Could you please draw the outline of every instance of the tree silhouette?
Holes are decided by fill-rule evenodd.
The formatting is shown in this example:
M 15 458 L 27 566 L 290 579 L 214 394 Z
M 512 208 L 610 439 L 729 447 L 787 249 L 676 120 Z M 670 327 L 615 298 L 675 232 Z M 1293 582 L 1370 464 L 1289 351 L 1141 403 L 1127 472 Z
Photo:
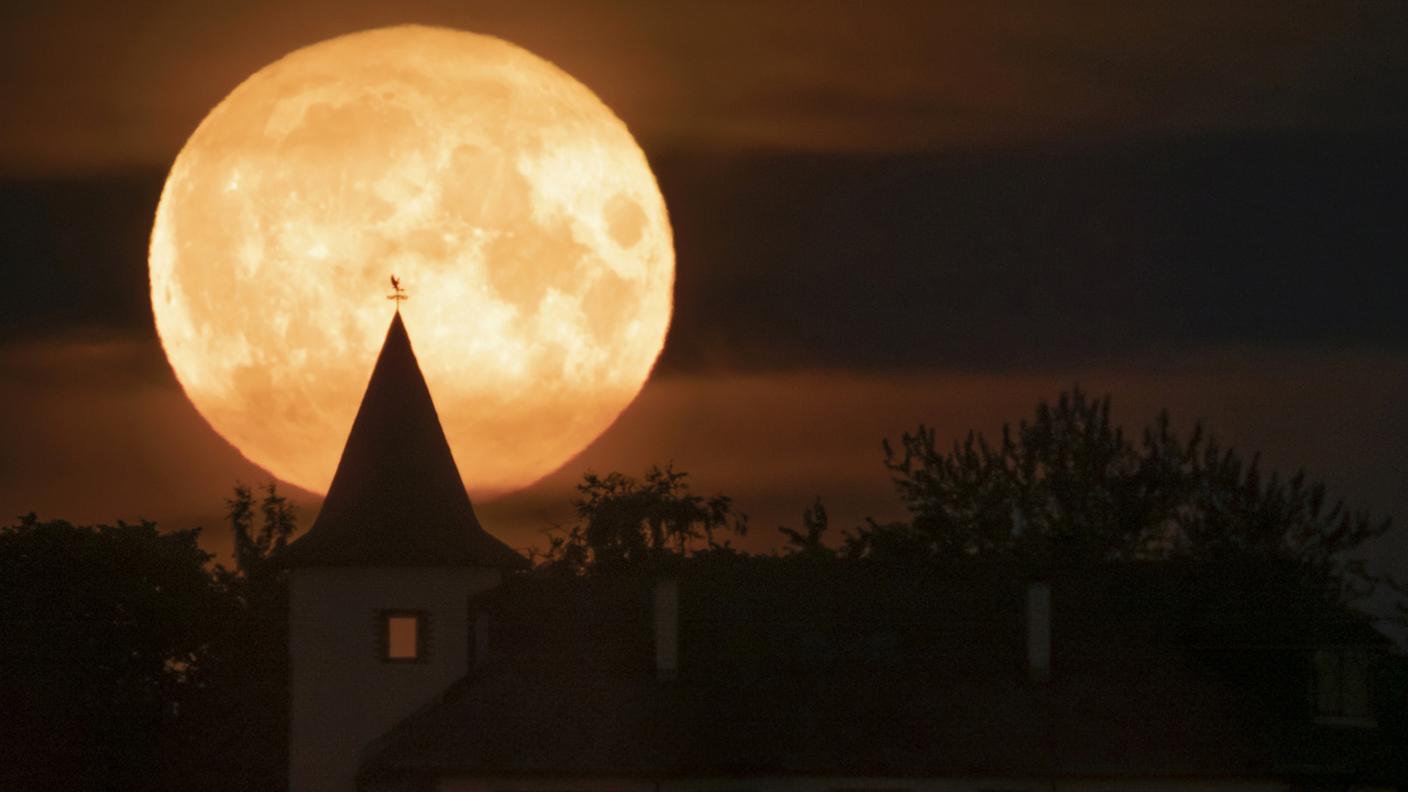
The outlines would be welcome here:
M 222 612 L 220 591 L 207 572 L 208 555 L 197 546 L 197 530 L 159 533 L 153 523 L 77 526 L 61 520 L 41 521 L 32 513 L 0 531 L 0 723 L 0 788 L 19 790 L 120 790 L 160 788 L 168 751 L 184 749 L 197 721 L 204 659 Z
M 226 508 L 235 543 L 233 568 L 217 564 L 197 544 L 199 530 L 161 531 L 152 523 L 81 526 L 29 516 L 0 531 L 0 790 L 278 790 L 286 787 L 287 595 L 285 582 L 274 556 L 293 533 L 295 516 L 291 506 L 270 483 L 257 502 L 250 488 L 238 484 Z
M 802 513 L 802 527 L 801 531 L 780 525 L 778 529 L 786 541 L 784 547 L 786 555 L 818 559 L 831 559 L 836 557 L 836 551 L 827 545 L 824 540 L 829 529 L 829 516 L 819 495 L 810 506 Z
M 258 579 L 278 574 L 278 566 L 273 563 L 276 555 L 285 548 L 296 527 L 296 513 L 291 503 L 278 492 L 276 483 L 270 482 L 260 488 L 264 495 L 256 504 L 252 490 L 242 483 L 235 483 L 232 496 L 226 500 L 226 513 L 234 541 L 234 570 L 217 567 L 228 582 Z M 261 525 L 256 532 L 253 523 L 256 506 L 262 517 Z
M 746 516 L 736 511 L 730 498 L 721 494 L 706 498 L 689 492 L 688 474 L 668 466 L 650 468 L 641 480 L 614 471 L 604 477 L 588 471 L 577 488 L 580 495 L 573 503 L 578 521 L 550 536 L 548 550 L 535 556 L 542 570 L 578 574 L 589 570 L 608 572 L 701 551 L 728 551 L 728 544 L 715 541 L 718 532 L 746 533 Z
M 288 594 L 286 576 L 276 556 L 287 544 L 296 527 L 296 512 L 272 481 L 259 488 L 263 495 L 256 501 L 252 489 L 238 482 L 226 502 L 226 517 L 234 538 L 234 568 L 216 565 L 211 573 L 223 596 L 221 620 L 204 656 L 200 732 L 204 750 L 191 754 L 202 758 L 202 766 L 191 771 L 209 779 L 205 788 L 277 790 L 286 787 L 288 680 L 287 651 Z M 257 530 L 254 524 L 256 511 L 261 518 Z
M 1324 484 L 1309 481 L 1302 470 L 1289 478 L 1263 474 L 1258 455 L 1248 461 L 1195 426 L 1186 439 L 1173 430 L 1166 410 L 1134 442 L 1110 420 L 1110 397 L 1093 400 L 1078 388 L 1062 393 L 1054 404 L 1041 401 L 1032 420 L 1004 426 L 996 444 L 973 432 L 946 450 L 939 449 L 934 429 L 924 426 L 902 436 L 897 448 L 884 441 L 884 463 L 911 518 L 907 523 L 865 525 L 846 540 L 850 555 L 913 556 L 946 559 L 980 556 L 1013 556 L 1037 560 L 1082 563 L 1117 560 L 1241 556 L 1292 563 L 1337 586 L 1344 597 L 1364 595 L 1377 583 L 1395 584 L 1391 578 L 1371 575 L 1361 562 L 1345 555 L 1385 532 L 1390 524 L 1327 498 Z

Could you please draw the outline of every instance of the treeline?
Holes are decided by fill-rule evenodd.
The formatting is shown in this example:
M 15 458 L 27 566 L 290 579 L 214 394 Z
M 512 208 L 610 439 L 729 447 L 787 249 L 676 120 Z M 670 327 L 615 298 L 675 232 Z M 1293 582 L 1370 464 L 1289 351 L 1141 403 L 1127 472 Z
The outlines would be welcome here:
M 1383 586 L 1399 594 L 1399 618 L 1408 617 L 1403 582 L 1370 567 L 1359 553 L 1390 528 L 1390 520 L 1352 509 L 1302 472 L 1286 477 L 1263 471 L 1258 455 L 1248 458 L 1210 437 L 1199 423 L 1185 436 L 1174 429 L 1166 411 L 1134 438 L 1112 422 L 1110 398 L 1092 399 L 1078 388 L 1038 405 L 1033 418 L 1004 426 L 998 439 L 973 433 L 943 449 L 934 429 L 923 426 L 883 445 L 883 462 L 909 515 L 907 520 L 834 530 L 820 497 L 802 513 L 799 527 L 782 526 L 778 555 L 905 564 L 1001 559 L 1066 566 L 1142 560 L 1247 560 L 1288 566 L 1342 602 L 1361 600 Z M 539 573 L 607 574 L 628 566 L 695 557 L 741 556 L 727 537 L 747 532 L 748 522 L 725 494 L 706 498 L 690 492 L 687 475 L 668 466 L 649 469 L 642 478 L 588 473 L 578 488 L 575 522 L 554 532 L 536 560 Z
M 1186 436 L 1174 431 L 1166 413 L 1134 437 L 1111 422 L 1109 398 L 1091 399 L 1077 388 L 991 439 L 975 434 L 942 449 L 933 430 L 922 426 L 883 447 L 883 462 L 909 515 L 905 521 L 834 528 L 820 498 L 802 513 L 798 527 L 781 526 L 777 550 L 761 557 L 736 549 L 731 541 L 750 527 L 728 496 L 693 494 L 687 474 L 665 465 L 640 476 L 587 473 L 578 488 L 573 522 L 550 533 L 547 546 L 534 553 L 533 575 L 600 575 L 643 573 L 684 564 L 814 563 L 875 565 L 887 574 L 972 560 L 1008 559 L 1023 565 L 1073 566 L 1175 559 L 1242 560 L 1285 567 L 1327 598 L 1346 604 L 1385 586 L 1399 592 L 1399 618 L 1408 617 L 1402 584 L 1369 568 L 1358 554 L 1390 524 L 1345 506 L 1302 473 L 1286 478 L 1263 472 L 1258 460 L 1222 446 L 1196 425 Z M 0 530 L 0 788 L 19 790 L 277 790 L 285 787 L 287 715 L 287 587 L 278 556 L 295 532 L 295 513 L 272 484 L 257 493 L 239 485 L 225 505 L 234 540 L 232 567 L 217 563 L 197 546 L 198 529 L 161 532 L 151 523 L 80 526 L 28 516 Z

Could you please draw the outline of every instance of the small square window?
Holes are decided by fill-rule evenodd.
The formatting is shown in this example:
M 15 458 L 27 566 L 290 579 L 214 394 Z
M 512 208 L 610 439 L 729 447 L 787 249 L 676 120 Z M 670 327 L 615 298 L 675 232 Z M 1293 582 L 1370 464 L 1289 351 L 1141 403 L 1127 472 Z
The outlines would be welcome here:
M 426 652 L 426 618 L 424 613 L 419 611 L 383 611 L 381 615 L 378 642 L 380 646 L 382 659 L 389 662 L 418 662 L 424 660 Z

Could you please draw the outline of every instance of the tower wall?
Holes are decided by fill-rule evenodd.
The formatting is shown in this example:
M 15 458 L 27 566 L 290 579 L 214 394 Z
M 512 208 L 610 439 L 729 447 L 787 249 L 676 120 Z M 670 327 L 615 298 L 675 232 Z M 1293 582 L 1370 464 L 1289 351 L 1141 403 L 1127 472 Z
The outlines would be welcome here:
M 293 569 L 290 578 L 290 792 L 352 792 L 363 748 L 467 673 L 470 660 L 469 597 L 499 584 L 499 571 L 482 568 L 365 568 L 311 567 Z M 416 662 L 387 662 L 380 637 L 383 611 L 423 611 L 427 628 L 424 658 Z

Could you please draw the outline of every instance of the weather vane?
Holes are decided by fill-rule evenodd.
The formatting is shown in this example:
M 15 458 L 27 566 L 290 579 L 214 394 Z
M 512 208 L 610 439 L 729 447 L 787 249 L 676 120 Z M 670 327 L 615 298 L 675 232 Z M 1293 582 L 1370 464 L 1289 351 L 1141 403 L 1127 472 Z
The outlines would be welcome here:
M 393 274 L 389 277 L 393 290 L 392 294 L 387 295 L 387 299 L 392 300 L 396 302 L 396 310 L 399 314 L 400 303 L 409 298 L 408 297 L 401 285 L 398 277 Z

